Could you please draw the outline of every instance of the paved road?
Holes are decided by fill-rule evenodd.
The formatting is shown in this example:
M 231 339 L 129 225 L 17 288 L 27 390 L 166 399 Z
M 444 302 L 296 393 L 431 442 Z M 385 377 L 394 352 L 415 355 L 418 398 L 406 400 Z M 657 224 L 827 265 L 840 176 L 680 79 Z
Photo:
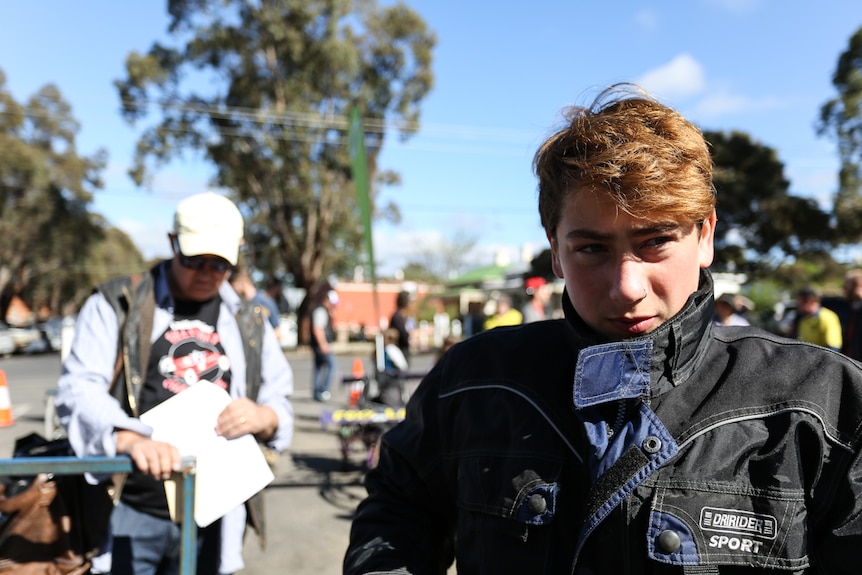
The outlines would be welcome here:
M 278 461 L 275 481 L 265 489 L 267 532 L 266 550 L 261 550 L 254 534 L 247 536 L 244 554 L 246 566 L 241 575 L 261 575 L 275 573 L 294 575 L 340 574 L 342 559 L 347 545 L 351 516 L 365 492 L 361 485 L 365 452 L 357 443 L 345 470 L 336 428 L 322 429 L 320 422 L 321 411 L 346 405 L 347 391 L 339 384 L 333 385 L 333 397 L 326 405 L 310 400 L 311 361 L 308 353 L 288 351 L 288 358 L 294 370 L 296 392 L 293 399 L 296 415 L 294 444 Z M 15 422 L 12 426 L 0 428 L 0 458 L 11 456 L 14 440 L 33 431 L 43 433 L 45 391 L 54 387 L 59 373 L 59 360 L 56 354 L 35 356 L 16 356 L 0 360 L 0 369 L 6 374 Z M 349 373 L 355 356 L 364 358 L 366 367 L 370 367 L 370 348 L 357 348 L 338 354 L 338 365 L 342 373 Z M 434 359 L 430 356 L 415 357 L 413 368 L 419 371 L 426 370 Z

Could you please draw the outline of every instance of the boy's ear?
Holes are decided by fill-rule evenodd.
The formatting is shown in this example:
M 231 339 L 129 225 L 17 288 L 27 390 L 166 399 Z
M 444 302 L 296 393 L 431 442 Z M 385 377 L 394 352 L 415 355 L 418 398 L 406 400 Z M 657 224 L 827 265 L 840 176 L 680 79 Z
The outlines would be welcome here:
M 717 215 L 714 209 L 711 215 L 701 225 L 698 249 L 699 253 L 699 264 L 701 268 L 707 268 L 712 264 L 714 257 L 714 241 L 715 227 L 717 220 Z
M 552 235 L 548 232 L 547 236 L 550 245 L 551 251 L 551 263 L 553 272 L 556 277 L 562 279 L 563 277 L 562 268 L 560 264 L 558 251 L 558 247 L 557 243 Z

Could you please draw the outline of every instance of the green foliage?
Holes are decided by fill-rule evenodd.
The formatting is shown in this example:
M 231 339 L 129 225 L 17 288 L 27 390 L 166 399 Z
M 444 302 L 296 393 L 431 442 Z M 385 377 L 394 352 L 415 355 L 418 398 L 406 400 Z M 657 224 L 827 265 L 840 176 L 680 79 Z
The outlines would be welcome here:
M 837 143 L 841 165 L 839 175 L 839 187 L 834 206 L 839 240 L 843 242 L 857 242 L 862 240 L 862 26 L 850 39 L 847 49 L 840 56 L 831 82 L 839 94 L 822 105 L 816 131 L 821 135 L 828 135 L 834 138 Z
M 435 284 L 443 281 L 445 279 L 427 267 L 427 264 L 415 260 L 407 263 L 401 271 L 405 280 L 418 282 Z
M 835 261 L 832 257 L 828 255 L 814 256 L 779 266 L 771 274 L 772 281 L 777 285 L 781 286 L 791 294 L 802 286 L 811 285 L 820 289 L 824 295 L 840 295 L 844 276 L 848 267 Z
M 784 178 L 784 167 L 775 150 L 753 141 L 746 133 L 705 132 L 706 139 L 710 142 L 715 165 L 714 180 L 717 196 L 716 252 L 714 266 L 719 269 L 732 269 L 753 273 L 771 260 L 781 262 L 786 256 L 828 252 L 831 236 L 828 214 L 821 210 L 814 199 L 792 196 L 788 191 L 790 183 Z
M 347 272 L 363 260 L 361 235 L 347 145 L 348 114 L 355 104 L 364 116 L 365 142 L 372 182 L 397 182 L 397 175 L 377 172 L 376 161 L 390 126 L 396 122 L 403 138 L 417 130 L 420 104 L 432 87 L 431 61 L 435 38 L 418 15 L 401 3 L 379 9 L 374 1 L 318 0 L 269 0 L 262 2 L 239 0 L 170 0 L 168 4 L 174 48 L 154 44 L 146 55 L 131 53 L 126 60 L 126 79 L 116 82 L 126 118 L 131 122 L 143 121 L 153 106 L 159 108 L 160 120 L 146 128 L 139 140 L 132 177 L 140 186 L 158 165 L 189 149 L 202 154 L 217 167 L 214 185 L 230 191 L 247 219 L 248 257 L 252 266 L 265 272 L 291 276 L 298 287 L 311 288 L 325 275 Z M 390 206 L 385 213 L 398 216 Z
M 788 286 L 784 285 L 772 279 L 764 279 L 749 284 L 745 286 L 744 295 L 754 302 L 754 309 L 758 311 L 771 310 L 776 302 L 782 301 L 788 292 Z
M 0 317 L 5 317 L 8 304 L 12 296 L 19 296 L 33 309 L 56 313 L 79 292 L 90 287 L 90 276 L 80 273 L 86 266 L 92 247 L 104 239 L 106 225 L 88 211 L 94 191 L 103 186 L 99 175 L 106 162 L 106 152 L 100 151 L 90 158 L 79 156 L 75 146 L 75 137 L 79 128 L 70 108 L 56 87 L 49 85 L 42 88 L 24 104 L 15 101 L 5 87 L 5 76 L 0 70 L 0 235 L 4 240 L 0 245 Z
M 457 232 L 451 239 L 441 239 L 430 246 L 416 246 L 410 259 L 402 270 L 405 279 L 433 283 L 443 283 L 463 272 L 467 267 L 467 259 L 477 243 L 476 236 L 462 230 Z

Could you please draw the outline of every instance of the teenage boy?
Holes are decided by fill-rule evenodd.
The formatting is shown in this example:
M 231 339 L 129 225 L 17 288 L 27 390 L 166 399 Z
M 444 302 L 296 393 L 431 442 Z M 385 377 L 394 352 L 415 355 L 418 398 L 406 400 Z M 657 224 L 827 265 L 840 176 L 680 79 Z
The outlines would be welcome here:
M 751 328 L 722 328 L 713 324 L 713 283 L 710 273 L 716 217 L 711 157 L 701 132 L 678 113 L 631 86 L 615 86 L 601 95 L 591 107 L 570 109 L 566 124 L 541 145 L 534 159 L 541 220 L 551 246 L 553 271 L 565 281 L 564 318 L 489 331 L 455 345 L 427 376 L 409 402 L 406 420 L 382 436 L 379 464 L 366 476 L 367 497 L 358 507 L 344 564 L 345 574 L 374 573 L 444 574 L 454 558 L 459 574 L 498 573 L 700 573 L 858 573 L 862 552 L 862 371 L 843 355 Z

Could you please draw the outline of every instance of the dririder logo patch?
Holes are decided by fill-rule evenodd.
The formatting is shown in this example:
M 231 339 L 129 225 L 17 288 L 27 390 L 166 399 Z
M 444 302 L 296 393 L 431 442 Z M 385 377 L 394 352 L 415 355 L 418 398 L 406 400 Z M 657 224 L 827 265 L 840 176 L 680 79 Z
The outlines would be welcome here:
M 709 547 L 757 554 L 762 544 L 764 539 L 772 540 L 776 538 L 777 521 L 775 517 L 765 514 L 759 514 L 748 511 L 706 507 L 701 510 L 700 521 L 700 527 L 705 531 L 715 531 L 723 534 L 710 536 L 708 543 Z

